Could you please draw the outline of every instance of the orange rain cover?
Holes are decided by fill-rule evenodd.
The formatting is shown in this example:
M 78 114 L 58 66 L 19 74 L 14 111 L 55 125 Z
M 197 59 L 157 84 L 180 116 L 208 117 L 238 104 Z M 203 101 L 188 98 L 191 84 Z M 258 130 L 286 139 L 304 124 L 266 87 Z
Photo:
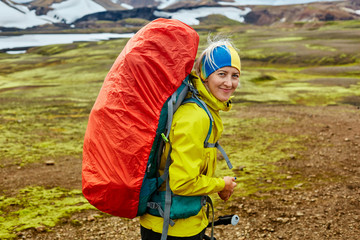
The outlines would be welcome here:
M 90 203 L 102 211 L 117 216 L 131 218 L 135 218 L 138 208 L 139 196 L 150 153 L 156 133 L 161 110 L 168 97 L 181 85 L 183 79 L 191 72 L 197 51 L 199 36 L 192 28 L 177 20 L 158 19 L 151 22 L 136 33 L 128 42 L 116 60 L 106 77 L 102 87 L 90 114 L 84 141 L 82 175 L 83 193 Z

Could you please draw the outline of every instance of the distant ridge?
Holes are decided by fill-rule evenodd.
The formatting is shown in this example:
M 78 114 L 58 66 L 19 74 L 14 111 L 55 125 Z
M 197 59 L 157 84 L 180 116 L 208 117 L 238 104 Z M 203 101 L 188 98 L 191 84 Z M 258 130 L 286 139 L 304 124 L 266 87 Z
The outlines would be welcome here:
M 59 27 L 75 27 L 79 24 L 83 27 L 93 25 L 88 23 L 100 20 L 111 21 L 117 21 L 129 18 L 138 18 L 150 21 L 158 17 L 162 17 L 179 18 L 186 23 L 187 16 L 190 16 L 197 21 L 189 21 L 188 24 L 198 24 L 202 18 L 207 16 L 201 8 L 206 7 L 208 14 L 218 14 L 226 16 L 227 11 L 218 10 L 210 11 L 208 9 L 221 8 L 226 7 L 232 9 L 234 15 L 238 15 L 233 20 L 250 24 L 265 25 L 299 22 L 309 22 L 360 19 L 360 0 L 327 1 L 321 0 L 316 1 L 312 0 L 281 0 L 277 1 L 263 0 L 224 0 L 220 1 L 210 0 L 96 0 L 36 0 L 32 1 L 20 0 L 0 0 L 0 30 L 4 31 L 16 29 L 20 29 L 35 28 L 47 25 L 55 25 Z M 290 3 L 304 3 L 295 5 L 287 5 Z M 272 5 L 258 5 L 263 3 Z M 248 2 L 249 6 L 245 6 Z

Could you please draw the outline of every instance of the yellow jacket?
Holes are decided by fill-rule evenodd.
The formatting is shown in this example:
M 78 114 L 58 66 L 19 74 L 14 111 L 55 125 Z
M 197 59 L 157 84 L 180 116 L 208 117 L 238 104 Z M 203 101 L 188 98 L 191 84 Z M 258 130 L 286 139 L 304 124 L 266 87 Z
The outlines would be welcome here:
M 209 118 L 205 111 L 197 105 L 193 103 L 188 103 L 180 106 L 174 115 L 169 138 L 172 145 L 172 150 L 171 155 L 172 162 L 169 169 L 170 187 L 174 194 L 179 195 L 190 196 L 207 195 L 221 191 L 225 187 L 225 183 L 223 179 L 213 177 L 216 167 L 217 152 L 216 148 L 204 148 L 204 141 L 208 133 L 210 123 Z M 193 72 L 190 79 L 199 92 L 201 98 L 207 105 L 214 119 L 213 127 L 211 135 L 209 139 L 209 143 L 215 143 L 221 136 L 223 129 L 223 125 L 219 113 L 220 110 L 227 111 L 231 109 L 231 104 L 217 100 L 205 87 L 199 78 Z M 184 219 L 180 219 L 174 220 L 175 224 L 173 227 L 169 226 L 168 236 L 186 237 L 195 235 L 199 233 L 208 225 L 208 221 L 205 207 L 197 215 Z M 163 225 L 163 218 L 146 214 L 140 217 L 140 224 L 144 227 L 152 230 L 161 234 Z M 167 145 L 161 159 L 160 174 L 162 174 L 168 153 L 169 146 Z

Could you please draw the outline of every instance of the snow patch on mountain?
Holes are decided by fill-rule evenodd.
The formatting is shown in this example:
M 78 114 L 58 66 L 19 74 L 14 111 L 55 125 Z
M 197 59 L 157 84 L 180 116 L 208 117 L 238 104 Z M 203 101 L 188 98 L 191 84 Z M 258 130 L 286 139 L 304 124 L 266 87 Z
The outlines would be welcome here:
M 26 28 L 44 24 L 49 23 L 49 21 L 45 19 L 41 18 L 35 14 L 35 10 L 31 11 L 26 7 L 25 6 L 17 5 L 16 7 L 10 2 L 8 2 L 12 7 L 9 6 L 3 2 L 0 2 L 0 25 L 3 27 L 12 28 L 10 27 L 22 28 Z
M 160 9 L 163 9 L 167 7 L 180 1 L 182 0 L 155 0 L 155 2 L 160 2 L 159 6 L 156 8 Z
M 29 34 L 16 36 L 0 37 L 0 49 L 9 49 L 31 47 L 39 46 L 43 46 L 51 44 L 62 44 L 71 43 L 77 41 L 94 41 L 107 40 L 111 38 L 130 38 L 135 34 L 131 33 L 118 34 L 112 33 L 94 33 L 90 34 Z
M 124 8 L 130 10 L 134 9 L 134 7 L 130 5 L 125 3 L 121 3 L 120 5 Z
M 29 3 L 33 1 L 34 0 L 12 0 L 12 2 L 23 4 L 21 3 Z
M 315 2 L 324 2 L 337 1 L 341 1 L 339 0 L 290 0 L 292 1 L 286 0 L 252 0 L 248 1 L 240 0 L 233 0 L 233 2 L 218 2 L 219 4 L 224 5 L 240 6 L 251 5 L 270 5 L 275 6 L 286 5 L 303 4 Z
M 50 6 L 50 7 L 54 9 L 54 10 L 48 12 L 47 16 L 54 18 L 54 21 L 60 22 L 71 23 L 78 19 L 79 18 L 86 15 L 98 12 L 106 11 L 106 9 L 100 5 L 91 0 L 69 0 L 59 3 L 55 3 Z
M 342 8 L 344 11 L 351 12 L 349 13 L 360 15 L 360 10 L 354 10 L 349 8 L 344 7 Z
M 243 10 L 237 8 L 231 7 L 199 7 L 201 8 L 189 9 L 182 9 L 175 12 L 171 12 L 155 11 L 154 15 L 158 17 L 163 17 L 167 18 L 170 17 L 181 21 L 189 25 L 197 25 L 201 22 L 197 18 L 205 17 L 214 14 L 220 14 L 225 16 L 235 21 L 244 22 L 244 16 L 252 10 L 250 8 L 246 8 Z

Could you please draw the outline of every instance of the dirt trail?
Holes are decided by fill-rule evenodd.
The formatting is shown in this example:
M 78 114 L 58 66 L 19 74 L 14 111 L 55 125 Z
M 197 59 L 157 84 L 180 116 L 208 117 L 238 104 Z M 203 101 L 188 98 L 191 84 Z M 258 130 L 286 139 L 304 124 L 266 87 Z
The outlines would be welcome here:
M 352 240 L 359 239 L 360 233 L 360 161 L 359 157 L 360 145 L 360 110 L 353 106 L 308 107 L 290 106 L 275 106 L 256 105 L 242 109 L 241 117 L 275 117 L 286 118 L 290 117 L 297 121 L 292 127 L 275 129 L 290 135 L 307 135 L 306 149 L 299 152 L 291 158 L 275 164 L 285 167 L 289 177 L 296 175 L 303 175 L 303 182 L 298 184 L 296 188 L 285 190 L 277 190 L 270 192 L 258 192 L 250 196 L 236 199 L 232 199 L 230 206 L 226 209 L 217 211 L 217 215 L 236 213 L 240 216 L 240 223 L 236 226 L 216 227 L 216 236 L 218 240 L 259 239 L 343 239 Z M 106 215 L 96 211 L 90 211 L 74 215 L 69 219 L 64 219 L 62 223 L 47 232 L 40 228 L 18 233 L 19 239 L 130 239 L 140 239 L 138 219 L 126 220 Z M 42 169 L 35 166 L 27 168 L 29 175 L 25 176 L 25 171 L 11 170 L 16 179 L 16 174 L 21 175 L 21 181 L 13 181 L 14 178 L 6 180 L 7 189 L 18 189 L 32 181 L 42 182 L 49 185 L 67 187 L 71 184 L 77 187 L 81 184 L 81 178 L 78 174 L 80 163 L 74 165 L 72 161 L 65 160 L 44 174 L 36 173 Z M 57 173 L 57 179 L 50 180 L 48 175 Z M 69 181 L 63 181 L 58 179 L 69 179 Z

